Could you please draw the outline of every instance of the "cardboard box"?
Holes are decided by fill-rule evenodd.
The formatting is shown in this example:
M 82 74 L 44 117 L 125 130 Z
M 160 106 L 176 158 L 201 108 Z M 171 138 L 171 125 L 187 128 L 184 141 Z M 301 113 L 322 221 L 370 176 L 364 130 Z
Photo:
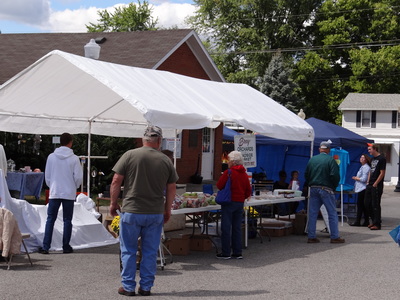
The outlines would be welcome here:
M 286 227 L 286 226 L 285 222 L 273 220 L 269 221 L 266 221 L 262 222 L 262 227 L 277 227 L 281 228 L 282 227 Z
M 279 227 L 273 228 L 264 228 L 266 227 L 262 228 L 261 227 L 260 232 L 261 236 L 265 236 L 278 237 L 285 236 L 285 227 L 277 228 Z
M 165 241 L 164 240 L 164 245 L 169 251 L 172 255 L 188 255 L 190 252 L 190 240 L 188 235 L 182 235 L 181 237 L 177 238 L 170 238 Z
M 292 222 L 272 219 L 267 221 L 262 222 L 261 226 L 260 233 L 263 236 L 267 236 L 276 237 L 285 236 L 291 234 L 293 231 L 293 227 Z
M 201 235 L 193 235 L 190 239 L 190 250 L 197 251 L 208 251 L 212 249 L 212 243 L 209 237 Z
M 186 220 L 185 214 L 181 214 L 177 215 L 171 215 L 171 216 L 168 222 L 164 224 L 164 232 L 172 231 L 177 230 L 181 230 L 185 229 L 186 223 L 185 224 Z

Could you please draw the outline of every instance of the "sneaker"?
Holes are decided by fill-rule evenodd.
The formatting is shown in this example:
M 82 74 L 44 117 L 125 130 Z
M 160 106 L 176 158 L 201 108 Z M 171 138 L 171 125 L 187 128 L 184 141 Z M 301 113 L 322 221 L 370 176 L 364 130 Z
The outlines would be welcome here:
M 243 259 L 243 258 L 242 254 L 233 254 L 232 253 L 231 258 L 236 259 Z
M 43 254 L 49 254 L 49 251 L 42 248 L 39 248 L 38 253 Z
M 307 243 L 320 243 L 320 240 L 317 238 L 308 238 Z
M 135 291 L 129 292 L 125 290 L 124 289 L 123 287 L 119 287 L 118 292 L 118 294 L 126 296 L 135 296 Z
M 151 295 L 151 291 L 149 290 L 144 290 L 139 287 L 138 291 L 138 295 L 139 294 L 142 296 L 149 296 Z
M 71 249 L 67 249 L 63 250 L 64 255 L 65 254 L 72 253 L 74 252 L 73 249 L 74 248 L 69 248 Z
M 369 228 L 371 230 L 380 230 L 381 228 L 382 227 L 378 226 L 375 225 Z
M 220 253 L 215 256 L 219 259 L 225 259 L 226 260 L 231 258 L 231 256 L 229 255 L 227 255 Z
M 345 239 L 339 238 L 335 238 L 337 239 L 331 239 L 331 241 L 329 242 L 334 243 L 345 243 Z

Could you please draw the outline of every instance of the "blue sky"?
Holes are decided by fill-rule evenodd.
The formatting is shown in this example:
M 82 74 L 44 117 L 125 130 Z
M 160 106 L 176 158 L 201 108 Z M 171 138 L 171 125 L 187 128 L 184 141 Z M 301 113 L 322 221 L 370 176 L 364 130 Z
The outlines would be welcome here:
M 91 22 L 95 23 L 98 18 L 97 11 L 106 9 L 111 10 L 116 6 L 125 5 L 132 2 L 137 3 L 137 0 L 127 1 L 97 0 L 0 0 L 0 31 L 3 33 L 29 33 L 52 32 L 86 32 L 85 24 Z M 185 28 L 184 18 L 194 13 L 195 8 L 192 0 L 147 0 L 153 7 L 153 17 L 158 17 L 158 26 L 168 27 L 176 25 L 180 28 Z

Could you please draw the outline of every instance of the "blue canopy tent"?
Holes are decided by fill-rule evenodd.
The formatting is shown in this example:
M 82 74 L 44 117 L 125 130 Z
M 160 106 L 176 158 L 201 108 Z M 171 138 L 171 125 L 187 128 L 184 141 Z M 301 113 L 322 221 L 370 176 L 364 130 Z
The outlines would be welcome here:
M 251 172 L 259 172 L 266 171 L 268 180 L 278 180 L 278 174 L 280 170 L 285 170 L 290 178 L 291 171 L 295 170 L 299 171 L 301 187 L 304 183 L 304 173 L 307 163 L 310 158 L 310 142 L 296 141 L 290 141 L 282 139 L 276 139 L 258 135 L 256 136 L 257 158 L 257 167 L 248 169 Z M 367 143 L 373 143 L 373 140 L 368 139 L 340 126 L 314 118 L 310 118 L 305 121 L 312 126 L 315 134 L 313 155 L 319 154 L 318 150 L 320 142 L 328 140 L 332 141 L 332 148 L 339 147 L 349 152 L 350 164 L 347 169 L 347 174 L 345 182 L 345 187 L 353 187 L 354 181 L 350 178 L 356 174 L 360 166 L 359 159 L 362 154 L 367 153 Z M 234 135 L 239 134 L 235 131 L 224 127 L 224 139 L 229 140 L 233 140 Z

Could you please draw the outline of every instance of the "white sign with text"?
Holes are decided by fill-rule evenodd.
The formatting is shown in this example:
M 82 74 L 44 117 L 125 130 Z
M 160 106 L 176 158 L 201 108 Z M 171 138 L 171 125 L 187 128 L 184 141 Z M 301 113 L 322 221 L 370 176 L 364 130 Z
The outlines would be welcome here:
M 238 135 L 234 136 L 234 146 L 235 150 L 241 152 L 243 156 L 244 160 L 244 167 L 246 168 L 255 167 L 257 166 L 256 157 L 256 139 L 255 135 Z

